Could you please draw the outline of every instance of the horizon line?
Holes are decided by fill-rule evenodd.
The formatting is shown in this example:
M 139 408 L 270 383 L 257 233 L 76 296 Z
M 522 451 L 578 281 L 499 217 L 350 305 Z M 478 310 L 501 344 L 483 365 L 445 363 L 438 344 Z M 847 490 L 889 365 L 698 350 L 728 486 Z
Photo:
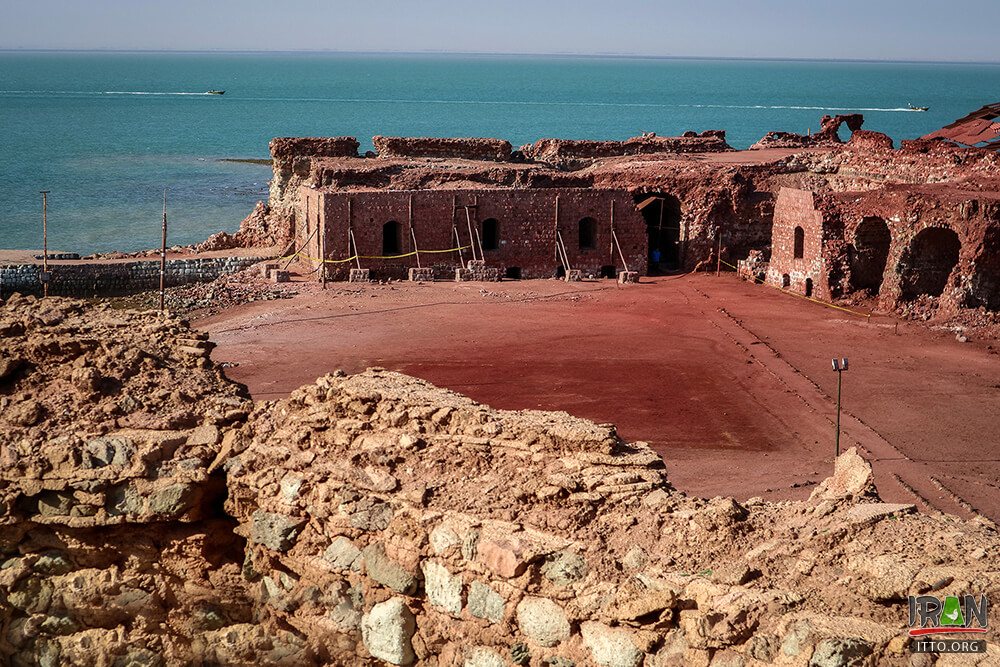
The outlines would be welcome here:
M 613 52 L 602 53 L 548 52 L 457 51 L 437 50 L 367 50 L 307 49 L 144 49 L 118 48 L 74 48 L 0 47 L 0 53 L 97 53 L 120 54 L 189 54 L 274 55 L 315 54 L 342 55 L 449 56 L 526 57 L 660 60 L 762 61 L 767 62 L 814 62 L 912 64 L 991 65 L 1000 65 L 1000 60 L 950 60 L 882 58 L 787 57 L 781 56 L 722 56 L 700 55 L 659 55 Z

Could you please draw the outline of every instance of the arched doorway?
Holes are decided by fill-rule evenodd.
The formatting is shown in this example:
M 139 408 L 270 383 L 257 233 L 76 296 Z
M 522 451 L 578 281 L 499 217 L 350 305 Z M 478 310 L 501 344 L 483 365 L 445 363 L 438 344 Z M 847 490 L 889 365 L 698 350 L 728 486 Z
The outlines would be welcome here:
M 647 226 L 649 270 L 650 276 L 679 269 L 681 265 L 681 205 L 679 199 L 666 193 L 645 193 L 635 195 L 636 206 Z
M 873 295 L 877 295 L 881 289 L 891 243 L 891 234 L 885 221 L 878 217 L 865 217 L 856 229 L 853 247 L 849 249 L 850 267 L 850 285 L 852 290 L 867 290 Z
M 956 233 L 952 229 L 934 227 L 925 229 L 916 235 L 900 262 L 901 274 L 901 297 L 905 300 L 912 300 L 922 295 L 939 296 L 943 293 L 952 270 L 958 262 L 961 244 Z

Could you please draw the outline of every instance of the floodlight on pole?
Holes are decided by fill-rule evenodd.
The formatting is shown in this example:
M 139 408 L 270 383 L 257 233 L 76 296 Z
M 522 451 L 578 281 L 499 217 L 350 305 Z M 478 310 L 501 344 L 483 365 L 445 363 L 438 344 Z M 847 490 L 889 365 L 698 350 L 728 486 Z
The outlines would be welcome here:
M 842 384 L 842 374 L 849 369 L 849 359 L 845 357 L 840 359 L 836 358 L 832 359 L 832 369 L 838 373 L 837 408 L 836 423 L 835 446 L 835 458 L 840 456 L 840 426 L 841 406 Z

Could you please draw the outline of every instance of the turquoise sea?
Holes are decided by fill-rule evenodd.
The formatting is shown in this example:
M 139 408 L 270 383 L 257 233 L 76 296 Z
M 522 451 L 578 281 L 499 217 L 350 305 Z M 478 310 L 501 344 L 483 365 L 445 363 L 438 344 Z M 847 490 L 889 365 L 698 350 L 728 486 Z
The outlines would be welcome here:
M 356 135 L 368 149 L 371 135 L 494 136 L 508 139 L 516 146 L 544 137 L 622 139 L 648 130 L 667 136 L 688 130 L 725 129 L 733 147 L 746 147 L 770 130 L 803 131 L 817 128 L 821 114 L 860 111 L 866 115 L 866 128 L 886 132 L 897 140 L 923 135 L 1000 96 L 1000 65 L 443 55 L 94 53 L 0 52 L 0 248 L 40 248 L 41 190 L 49 190 L 50 248 L 84 253 L 158 246 L 162 190 L 167 187 L 172 244 L 196 242 L 219 230 L 235 230 L 257 200 L 266 198 L 269 167 L 219 161 L 223 158 L 266 158 L 269 139 L 285 135 Z M 910 103 L 931 108 L 926 114 L 906 111 Z M 209 89 L 225 89 L 225 96 L 204 95 Z

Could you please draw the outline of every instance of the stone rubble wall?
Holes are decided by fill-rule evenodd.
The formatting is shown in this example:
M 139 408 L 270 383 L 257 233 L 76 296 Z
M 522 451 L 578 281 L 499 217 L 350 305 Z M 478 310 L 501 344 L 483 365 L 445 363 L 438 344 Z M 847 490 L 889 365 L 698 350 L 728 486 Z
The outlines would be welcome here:
M 913 506 L 880 503 L 868 464 L 852 449 L 839 458 L 833 474 L 805 502 L 689 498 L 669 487 L 664 462 L 643 443 L 625 443 L 610 424 L 596 424 L 562 413 L 497 411 L 422 381 L 375 368 L 354 376 L 331 374 L 279 401 L 253 403 L 211 363 L 211 342 L 175 317 L 89 306 L 79 301 L 16 296 L 0 307 L 0 657 L 11 665 L 382 665 L 584 667 L 911 665 L 906 626 L 908 593 L 1000 595 L 1000 535 L 989 521 L 913 514 Z M 983 666 L 1000 660 L 996 631 L 989 631 Z
M 55 296 L 97 297 L 123 295 L 159 288 L 160 264 L 159 259 L 122 262 L 63 264 L 49 263 L 50 274 L 49 294 Z M 213 281 L 221 276 L 238 272 L 271 257 L 261 256 L 229 256 L 225 257 L 201 257 L 168 259 L 166 263 L 165 284 L 169 287 Z M 0 265 L 0 298 L 15 293 L 40 295 L 43 291 L 41 280 L 42 267 L 41 263 Z
M 448 158 L 504 162 L 511 161 L 512 147 L 508 140 L 485 138 L 440 138 L 418 137 L 389 137 L 377 135 L 373 137 L 373 144 L 378 157 Z
M 692 153 L 721 152 L 734 150 L 726 143 L 724 130 L 711 130 L 697 134 L 690 132 L 680 137 L 662 137 L 652 134 L 633 137 L 624 141 L 606 141 L 551 139 L 541 139 L 532 144 L 522 146 L 520 151 L 527 159 L 561 168 L 578 169 L 591 164 L 598 159 L 614 157 L 663 153 Z
M 957 591 L 974 579 L 977 590 L 997 591 L 1000 575 L 985 556 L 1000 547 L 995 528 L 912 516 L 913 506 L 879 503 L 868 465 L 852 450 L 838 460 L 836 474 L 818 488 L 808 502 L 774 504 L 686 498 L 669 487 L 661 460 L 642 443 L 624 444 L 610 425 L 595 425 L 557 413 L 495 411 L 421 381 L 378 369 L 356 376 L 328 375 L 274 406 L 258 408 L 239 435 L 229 464 L 229 508 L 248 544 L 247 570 L 257 588 L 255 605 L 267 623 L 290 628 L 309 641 L 309 660 L 339 664 L 441 665 L 473 667 L 512 665 L 629 667 L 683 665 L 908 665 L 905 596 L 952 572 L 948 590 Z M 974 553 L 955 547 L 932 563 L 924 550 L 926 532 L 953 529 L 986 549 Z

